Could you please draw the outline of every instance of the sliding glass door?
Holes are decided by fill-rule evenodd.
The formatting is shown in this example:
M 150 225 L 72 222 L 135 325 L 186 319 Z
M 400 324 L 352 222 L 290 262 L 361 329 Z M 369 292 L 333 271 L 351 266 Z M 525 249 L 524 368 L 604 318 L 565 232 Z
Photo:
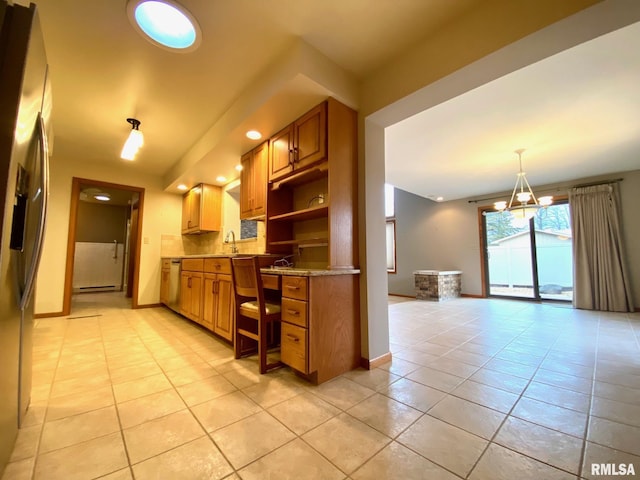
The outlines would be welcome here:
M 485 262 L 489 296 L 502 296 L 535 299 L 572 300 L 572 259 L 569 205 L 565 202 L 555 204 L 539 211 L 530 221 L 523 225 L 513 225 L 511 214 L 488 211 L 484 214 Z

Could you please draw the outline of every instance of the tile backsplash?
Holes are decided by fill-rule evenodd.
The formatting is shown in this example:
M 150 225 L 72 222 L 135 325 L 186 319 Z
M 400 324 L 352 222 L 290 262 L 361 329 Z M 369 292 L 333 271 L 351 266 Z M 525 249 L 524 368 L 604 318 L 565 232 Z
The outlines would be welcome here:
M 221 232 L 212 232 L 198 235 L 175 235 L 161 234 L 161 257 L 168 257 L 188 255 L 211 254 L 231 254 L 231 244 L 227 244 L 223 243 L 224 237 Z M 250 253 L 261 254 L 265 252 L 265 227 L 264 222 L 257 222 L 258 230 L 258 235 L 256 239 L 249 239 L 237 240 L 236 244 L 239 253 L 252 254 Z

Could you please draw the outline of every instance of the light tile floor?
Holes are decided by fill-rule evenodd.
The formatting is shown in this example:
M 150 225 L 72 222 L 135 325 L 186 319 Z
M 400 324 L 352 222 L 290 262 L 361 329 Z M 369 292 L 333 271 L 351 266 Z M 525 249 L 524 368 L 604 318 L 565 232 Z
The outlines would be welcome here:
M 192 323 L 163 308 L 132 310 L 118 294 L 79 295 L 70 318 L 41 319 L 35 325 L 33 401 L 3 479 L 220 479 L 473 479 L 548 479 L 607 478 L 591 475 L 591 464 L 632 464 L 640 477 L 640 315 L 577 311 L 567 307 L 502 300 L 461 299 L 440 303 L 390 300 L 390 338 L 394 361 L 372 371 L 356 370 L 317 387 L 307 384 L 286 368 L 260 376 L 254 359 L 233 360 L 230 347 Z

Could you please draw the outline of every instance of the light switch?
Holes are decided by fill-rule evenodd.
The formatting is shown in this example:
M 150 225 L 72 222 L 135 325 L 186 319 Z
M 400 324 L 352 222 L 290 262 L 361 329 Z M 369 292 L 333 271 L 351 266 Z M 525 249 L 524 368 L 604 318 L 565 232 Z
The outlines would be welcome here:
M 145 244 L 149 244 L 149 237 L 144 237 L 143 242 Z

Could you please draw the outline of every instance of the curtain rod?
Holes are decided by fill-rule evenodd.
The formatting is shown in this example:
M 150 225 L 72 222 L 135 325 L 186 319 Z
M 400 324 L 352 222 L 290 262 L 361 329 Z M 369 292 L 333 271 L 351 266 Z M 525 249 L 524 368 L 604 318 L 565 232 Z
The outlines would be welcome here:
M 616 178 L 618 179 L 605 180 L 596 182 L 581 184 L 575 185 L 570 188 L 579 188 L 592 186 L 603 185 L 611 183 L 618 183 L 624 180 L 623 178 Z
M 546 192 L 555 191 L 566 188 L 568 189 L 573 188 L 577 188 L 600 185 L 611 183 L 618 183 L 623 181 L 623 178 L 618 178 L 616 179 L 604 180 L 590 183 L 578 184 L 579 185 L 562 184 L 558 185 L 545 189 L 539 189 L 538 191 Z M 468 203 L 477 203 L 502 198 L 504 198 L 506 194 L 489 197 L 482 198 L 480 199 L 468 200 Z

